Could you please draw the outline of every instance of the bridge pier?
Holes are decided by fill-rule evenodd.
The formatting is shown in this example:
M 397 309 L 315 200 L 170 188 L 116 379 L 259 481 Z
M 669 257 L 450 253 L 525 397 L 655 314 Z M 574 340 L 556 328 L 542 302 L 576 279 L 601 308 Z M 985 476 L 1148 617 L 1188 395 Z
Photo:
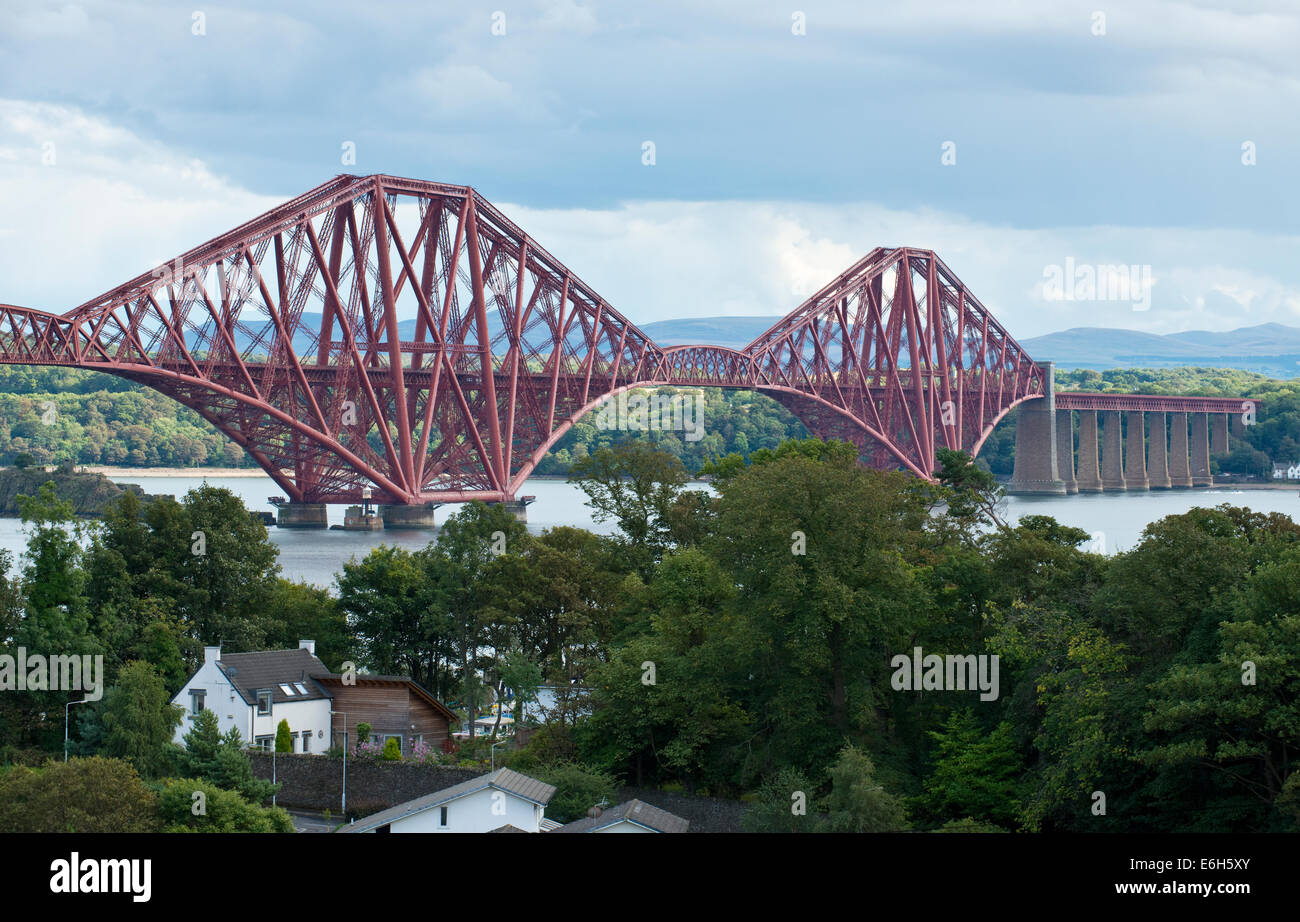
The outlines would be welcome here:
M 527 522 L 527 514 L 526 509 L 528 505 L 535 501 L 536 496 L 525 496 L 512 500 L 508 500 L 497 503 L 489 503 L 489 505 L 500 505 L 513 515 L 516 520 L 525 523 Z
M 1080 492 L 1075 477 L 1075 468 L 1072 411 L 1057 409 L 1056 417 L 1057 467 L 1067 493 L 1074 494 Z
M 1148 414 L 1149 426 L 1149 463 L 1148 480 L 1150 489 L 1169 489 L 1172 485 L 1169 472 L 1167 438 L 1167 420 L 1165 412 L 1153 412 Z
M 1122 450 L 1123 444 L 1121 428 L 1121 414 L 1117 411 L 1106 411 L 1103 433 L 1102 456 L 1101 460 L 1102 470 L 1101 482 L 1103 490 L 1110 492 L 1126 491 Z
M 1230 414 L 1216 414 L 1213 429 L 1213 440 L 1211 449 L 1213 454 L 1223 454 L 1229 451 L 1229 437 Z
M 1098 419 L 1096 410 L 1080 410 L 1077 486 L 1079 492 L 1102 492 L 1102 487 L 1098 458 Z
M 1144 491 L 1150 489 L 1146 466 L 1145 412 L 1140 410 L 1126 412 L 1125 465 L 1125 486 L 1128 491 Z
M 1058 453 L 1053 374 L 1053 363 L 1043 363 L 1045 390 L 1043 398 L 1025 402 L 1019 407 L 1016 418 L 1016 440 L 1012 481 L 1008 488 L 1008 493 L 1065 494 L 1067 489 L 1058 472 Z
M 1194 413 L 1192 420 L 1191 457 L 1191 474 L 1193 486 L 1212 486 L 1214 482 L 1210 473 L 1209 428 L 1209 415 L 1205 413 Z
M 1188 414 L 1184 412 L 1170 414 L 1170 450 L 1169 461 L 1172 486 L 1179 488 L 1189 488 L 1193 486 L 1189 459 Z
M 323 529 L 328 528 L 327 507 L 325 503 L 300 503 L 290 502 L 279 504 L 277 510 L 277 527 L 284 528 Z
M 418 529 L 435 529 L 435 509 L 441 504 L 425 503 L 413 505 L 380 505 L 379 512 L 385 529 L 413 530 Z

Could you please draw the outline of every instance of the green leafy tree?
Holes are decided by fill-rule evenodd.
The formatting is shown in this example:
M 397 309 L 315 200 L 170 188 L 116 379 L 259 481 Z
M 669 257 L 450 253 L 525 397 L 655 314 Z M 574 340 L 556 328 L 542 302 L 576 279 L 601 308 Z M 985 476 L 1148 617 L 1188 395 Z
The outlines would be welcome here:
M 277 726 L 275 741 L 275 751 L 278 753 L 293 753 L 293 735 L 286 719 L 282 719 Z
M 66 762 L 51 761 L 38 770 L 20 766 L 0 773 L 0 833 L 124 833 L 153 832 L 158 830 L 157 798 L 129 762 L 96 756 L 89 758 L 73 758 Z
M 888 792 L 874 779 L 874 764 L 868 755 L 850 745 L 843 750 L 830 770 L 831 790 L 825 799 L 824 805 L 827 816 L 827 828 L 833 832 L 896 832 L 908 828 L 902 801 Z
M 1018 776 L 1022 769 L 1009 722 L 1000 723 L 990 733 L 982 726 L 971 708 L 952 712 L 942 729 L 929 734 L 935 743 L 932 773 L 925 779 L 923 795 L 918 799 L 918 806 L 937 820 L 946 821 L 968 818 L 992 826 L 1005 828 L 1014 825 L 1020 806 Z
M 173 735 L 183 716 L 183 709 L 172 704 L 161 677 L 148 662 L 134 661 L 123 667 L 119 674 L 117 683 L 106 692 L 102 712 L 104 754 L 130 761 L 143 776 L 156 778 L 171 768 L 176 757 Z
M 614 778 L 606 773 L 574 762 L 563 762 L 536 768 L 533 776 L 556 787 L 556 793 L 547 805 L 547 817 L 562 823 L 572 822 L 586 816 L 589 809 L 603 801 L 610 805 L 616 795 L 616 784 Z
M 289 833 L 294 831 L 292 820 L 286 811 L 277 807 L 263 808 L 249 802 L 235 792 L 223 789 L 203 779 L 169 779 L 164 785 L 158 800 L 158 811 L 166 832 L 263 833 Z
M 821 819 L 816 812 L 812 786 L 801 772 L 785 767 L 765 780 L 756 791 L 754 799 L 740 821 L 744 831 L 754 833 L 804 833 L 821 831 Z

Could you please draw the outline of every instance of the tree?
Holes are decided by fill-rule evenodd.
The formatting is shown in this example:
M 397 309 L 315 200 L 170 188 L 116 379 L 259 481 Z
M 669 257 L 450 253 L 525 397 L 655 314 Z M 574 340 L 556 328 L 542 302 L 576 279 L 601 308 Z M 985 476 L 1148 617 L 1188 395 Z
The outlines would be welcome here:
M 166 832 L 265 833 L 289 833 L 294 831 L 292 820 L 283 808 L 275 807 L 263 808 L 249 802 L 235 792 L 222 789 L 208 781 L 192 778 L 170 780 L 165 783 L 158 801 L 158 812 Z
M 676 457 L 656 449 L 643 440 L 630 440 L 599 451 L 573 464 L 569 477 L 587 496 L 596 522 L 614 521 L 628 541 L 637 564 L 645 571 L 670 543 L 670 512 L 689 475 Z
M 757 790 L 754 800 L 740 821 L 744 831 L 754 833 L 803 833 L 820 831 L 821 820 L 815 811 L 812 786 L 801 772 L 790 768 L 784 768 L 767 778 Z
M 104 729 L 103 751 L 108 755 L 129 760 L 145 777 L 157 777 L 170 768 L 174 761 L 176 748 L 172 741 L 174 731 L 183 718 L 183 709 L 172 703 L 161 678 L 148 662 L 132 661 L 120 671 L 117 683 L 105 693 L 102 720 Z
M 936 744 L 932 771 L 925 781 L 918 805 L 937 820 L 958 820 L 967 818 L 1000 828 L 1014 825 L 1020 804 L 1017 776 L 1021 768 L 1009 723 L 1001 722 L 990 733 L 979 723 L 973 710 L 968 708 L 952 712 L 942 729 L 929 734 Z
M 293 735 L 290 729 L 287 719 L 282 719 L 277 726 L 275 741 L 275 751 L 278 753 L 293 753 Z
M 572 762 L 561 762 L 537 768 L 533 773 L 536 778 L 556 787 L 556 792 L 547 805 L 547 812 L 550 818 L 562 823 L 573 822 L 586 816 L 588 810 L 602 801 L 611 804 L 616 792 L 616 783 L 612 776 L 584 765 Z
M 89 758 L 72 758 L 67 762 L 51 761 L 39 770 L 18 766 L 0 774 L 0 833 L 123 833 L 154 832 L 158 828 L 156 796 L 127 761 L 96 756 Z
M 902 802 L 874 781 L 874 765 L 867 754 L 850 745 L 844 748 L 829 773 L 832 787 L 825 800 L 828 829 L 833 832 L 897 832 L 908 828 Z
M 189 777 L 202 778 L 226 790 L 235 791 L 251 803 L 262 804 L 280 789 L 281 785 L 254 776 L 251 762 L 238 729 L 233 727 L 224 734 L 220 734 L 218 718 L 213 711 L 205 709 L 196 716 L 191 730 L 184 736 L 184 750 L 180 759 L 180 772 Z

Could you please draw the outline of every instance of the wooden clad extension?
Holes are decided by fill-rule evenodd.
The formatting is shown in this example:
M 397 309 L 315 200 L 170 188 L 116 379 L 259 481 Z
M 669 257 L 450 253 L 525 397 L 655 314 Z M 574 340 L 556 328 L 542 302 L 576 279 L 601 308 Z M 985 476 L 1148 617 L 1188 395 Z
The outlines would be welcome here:
M 331 746 L 343 744 L 344 718 L 345 713 L 348 745 L 356 745 L 358 723 L 369 723 L 371 728 L 371 737 L 381 742 L 388 736 L 399 736 L 403 755 L 409 754 L 414 741 L 421 738 L 431 748 L 440 749 L 450 735 L 451 723 L 456 720 L 455 715 L 424 688 L 409 678 L 396 676 L 355 675 L 355 684 L 345 684 L 338 673 L 312 676 L 333 696 L 332 708 L 336 713 L 331 718 Z

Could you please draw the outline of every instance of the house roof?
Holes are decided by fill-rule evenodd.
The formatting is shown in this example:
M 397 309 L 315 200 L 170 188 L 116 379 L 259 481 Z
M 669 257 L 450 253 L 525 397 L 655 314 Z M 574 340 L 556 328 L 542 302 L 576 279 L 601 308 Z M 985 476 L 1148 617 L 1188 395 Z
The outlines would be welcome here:
M 495 788 L 544 807 L 557 791 L 554 786 L 506 768 L 501 768 L 492 772 L 469 779 L 464 782 L 400 804 L 343 827 L 340 832 L 366 832 L 379 826 L 399 820 L 488 788 Z
M 426 702 L 437 712 L 450 721 L 459 721 L 458 716 L 420 684 L 407 676 L 387 675 L 356 674 L 354 678 L 357 685 L 404 685 L 414 694 Z M 322 671 L 311 676 L 327 688 L 342 685 L 343 674 Z
M 306 649 L 300 649 L 223 654 L 217 664 L 247 704 L 255 704 L 258 689 L 271 689 L 273 704 L 310 700 L 331 699 L 329 692 L 311 678 L 312 674 L 328 672 L 323 663 Z M 280 688 L 280 684 L 296 683 L 303 684 L 308 694 L 288 695 Z
M 595 832 L 621 822 L 631 822 L 660 833 L 687 833 L 690 821 L 636 799 L 605 809 L 598 817 L 587 817 L 567 824 L 555 831 L 581 833 Z

